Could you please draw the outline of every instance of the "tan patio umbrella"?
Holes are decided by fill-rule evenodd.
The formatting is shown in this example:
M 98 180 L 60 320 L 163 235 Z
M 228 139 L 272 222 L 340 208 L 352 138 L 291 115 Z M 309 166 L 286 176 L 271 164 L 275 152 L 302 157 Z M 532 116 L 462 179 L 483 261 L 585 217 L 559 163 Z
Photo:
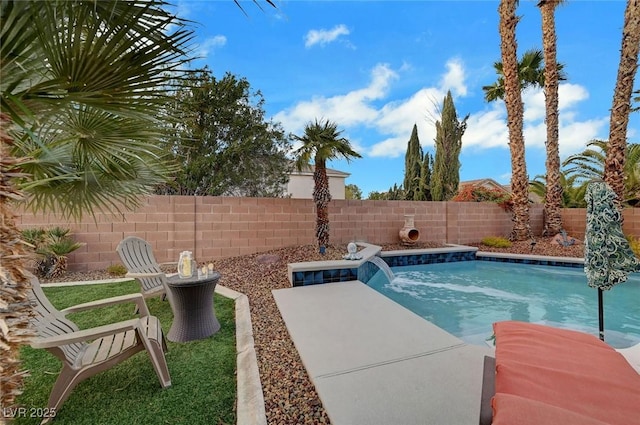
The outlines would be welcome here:
M 604 341 L 603 290 L 609 290 L 616 284 L 627 280 L 628 273 L 640 270 L 640 262 L 631 249 L 629 244 L 622 231 L 622 216 L 615 203 L 616 194 L 604 181 L 589 183 L 585 197 L 587 204 L 587 210 L 585 238 L 585 271 L 589 286 L 598 288 L 599 334 L 600 339 Z

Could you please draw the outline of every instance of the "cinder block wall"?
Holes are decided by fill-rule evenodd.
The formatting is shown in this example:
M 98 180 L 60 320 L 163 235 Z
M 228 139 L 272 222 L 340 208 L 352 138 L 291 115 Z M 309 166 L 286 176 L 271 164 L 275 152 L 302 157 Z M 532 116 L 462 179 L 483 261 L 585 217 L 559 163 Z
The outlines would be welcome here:
M 137 235 L 149 241 L 159 262 L 176 262 L 182 250 L 192 250 L 196 259 L 202 261 L 256 253 L 289 246 L 315 244 L 315 206 L 312 200 L 300 199 L 170 196 L 150 196 L 136 210 L 118 215 L 96 214 L 95 218 L 88 216 L 78 223 L 62 219 L 52 214 L 21 213 L 17 219 L 20 228 L 57 225 L 71 228 L 76 240 L 86 245 L 69 256 L 69 270 L 82 271 L 101 269 L 120 262 L 115 250 L 118 243 L 126 236 Z M 508 236 L 512 228 L 511 215 L 492 203 L 333 200 L 329 207 L 331 244 L 345 244 L 354 240 L 380 244 L 398 242 L 398 232 L 403 227 L 406 215 L 414 215 L 415 226 L 420 232 L 420 240 L 462 244 L 476 242 L 487 236 Z M 538 236 L 542 230 L 542 205 L 531 205 L 531 222 L 533 234 Z M 577 237 L 584 232 L 584 225 L 574 225 L 572 220 L 578 220 L 584 213 L 573 216 L 573 210 L 565 210 L 567 231 Z M 634 218 L 638 223 L 640 235 L 640 217 Z M 630 219 L 624 225 L 631 226 Z
M 577 208 L 575 209 L 564 209 L 562 213 L 563 223 L 564 227 L 568 234 L 581 240 L 584 240 L 586 225 L 586 209 L 582 208 Z M 623 210 L 623 231 L 626 235 L 630 235 L 636 237 L 640 237 L 640 208 L 627 208 Z
M 567 233 L 571 236 L 581 240 L 584 240 L 586 225 L 586 209 L 582 208 L 576 208 L 572 209 L 563 209 L 562 214 L 563 225 Z

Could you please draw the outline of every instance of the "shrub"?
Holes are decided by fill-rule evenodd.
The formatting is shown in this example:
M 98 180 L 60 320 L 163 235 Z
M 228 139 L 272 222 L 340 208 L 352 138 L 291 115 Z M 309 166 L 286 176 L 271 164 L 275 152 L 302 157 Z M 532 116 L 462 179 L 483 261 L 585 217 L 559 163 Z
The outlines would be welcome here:
M 109 274 L 114 276 L 123 277 L 127 272 L 128 271 L 124 265 L 120 264 L 113 264 L 115 265 L 111 265 L 106 269 Z
M 492 202 L 497 203 L 500 207 L 506 211 L 511 211 L 513 205 L 511 195 L 496 189 L 491 189 L 480 186 L 473 186 L 467 185 L 453 197 L 451 201 L 460 202 Z
M 630 246 L 635 255 L 635 256 L 640 258 L 640 239 L 636 238 L 635 237 L 631 235 L 627 235 L 626 238 L 629 243 Z
M 482 240 L 482 244 L 486 245 L 487 246 L 499 248 L 508 248 L 512 245 L 510 241 L 502 237 L 497 237 L 491 236 L 493 237 L 486 237 Z
M 33 251 L 37 256 L 35 268 L 35 273 L 40 277 L 50 278 L 62 276 L 67 271 L 67 255 L 84 245 L 74 241 L 71 236 L 70 229 L 58 227 L 54 227 L 49 229 L 39 228 L 31 228 L 25 229 L 21 232 L 23 240 L 31 246 Z

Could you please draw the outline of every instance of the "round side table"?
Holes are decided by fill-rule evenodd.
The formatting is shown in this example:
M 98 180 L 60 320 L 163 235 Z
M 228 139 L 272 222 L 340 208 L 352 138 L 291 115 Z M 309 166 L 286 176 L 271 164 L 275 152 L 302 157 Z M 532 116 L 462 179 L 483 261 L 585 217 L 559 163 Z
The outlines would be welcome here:
M 186 342 L 208 337 L 214 334 L 220 329 L 220 325 L 216 317 L 213 302 L 213 295 L 215 287 L 221 275 L 215 271 L 211 274 L 198 278 L 197 274 L 189 278 L 181 278 L 177 275 L 167 278 L 167 284 L 172 294 L 174 320 L 167 337 L 172 342 Z

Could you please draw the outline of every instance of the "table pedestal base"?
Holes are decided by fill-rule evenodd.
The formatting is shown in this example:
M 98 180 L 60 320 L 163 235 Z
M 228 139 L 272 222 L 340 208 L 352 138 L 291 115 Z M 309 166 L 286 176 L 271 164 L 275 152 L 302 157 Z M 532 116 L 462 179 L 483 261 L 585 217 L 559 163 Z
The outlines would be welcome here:
M 195 278 L 187 279 L 173 278 L 168 281 L 168 286 L 172 293 L 174 320 L 170 330 L 167 335 L 167 339 L 174 342 L 186 342 L 205 338 L 214 334 L 220 329 L 220 325 L 216 317 L 213 302 L 214 289 L 220 276 L 218 272 L 212 276 L 199 279 Z

